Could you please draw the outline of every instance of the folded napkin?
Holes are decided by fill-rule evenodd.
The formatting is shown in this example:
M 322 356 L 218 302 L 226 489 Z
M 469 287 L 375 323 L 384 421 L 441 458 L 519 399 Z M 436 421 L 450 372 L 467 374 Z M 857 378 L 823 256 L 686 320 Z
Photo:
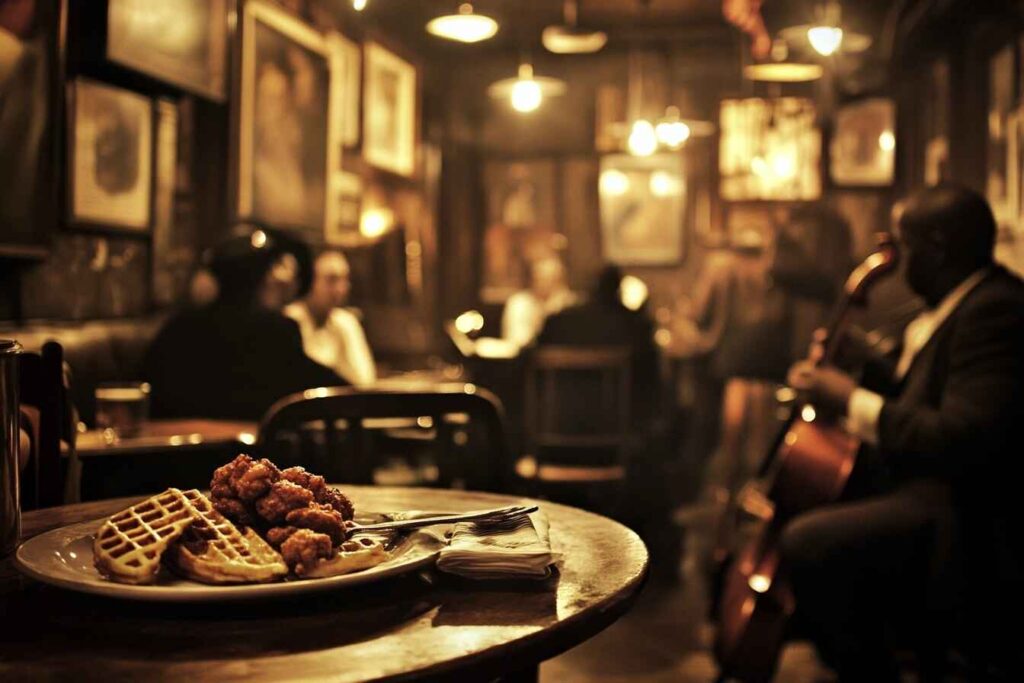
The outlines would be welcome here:
M 546 515 L 541 509 L 522 520 L 520 524 L 510 527 L 496 527 L 470 522 L 457 523 L 450 528 L 449 543 L 440 552 L 437 562 L 438 570 L 473 579 L 544 579 L 551 575 L 551 565 L 558 561 L 559 555 L 552 551 L 549 534 L 549 523 Z

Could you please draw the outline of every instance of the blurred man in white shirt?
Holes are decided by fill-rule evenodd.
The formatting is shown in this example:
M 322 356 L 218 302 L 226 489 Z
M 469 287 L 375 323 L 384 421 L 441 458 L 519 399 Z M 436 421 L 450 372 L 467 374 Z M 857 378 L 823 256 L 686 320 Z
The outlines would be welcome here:
M 546 257 L 530 262 L 530 288 L 511 294 L 506 302 L 502 319 L 502 337 L 519 348 L 529 345 L 540 332 L 547 317 L 562 310 L 575 303 L 575 297 L 567 286 L 565 268 L 557 257 Z
M 299 324 L 305 351 L 310 358 L 331 368 L 355 386 L 365 386 L 375 383 L 377 378 L 375 363 L 361 323 L 356 314 L 342 306 L 346 302 L 351 288 L 349 263 L 339 251 L 326 251 L 315 260 L 313 285 L 306 297 L 286 307 L 284 313 Z

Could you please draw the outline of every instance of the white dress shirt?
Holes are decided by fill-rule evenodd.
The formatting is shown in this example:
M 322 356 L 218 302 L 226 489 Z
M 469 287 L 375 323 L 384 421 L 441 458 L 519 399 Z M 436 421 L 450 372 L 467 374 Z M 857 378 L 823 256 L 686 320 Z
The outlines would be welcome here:
M 332 369 L 354 386 L 366 386 L 376 382 L 376 367 L 359 318 L 349 310 L 342 308 L 333 309 L 324 325 L 318 327 L 305 302 L 296 302 L 286 307 L 284 313 L 299 324 L 305 353 L 315 361 Z
M 904 333 L 904 341 L 901 355 L 897 364 L 895 373 L 897 380 L 905 377 L 918 353 L 922 350 L 938 329 L 955 311 L 963 300 L 984 278 L 989 272 L 988 267 L 973 273 L 947 294 L 935 308 L 927 309 L 917 316 L 907 327 Z M 858 387 L 851 394 L 847 408 L 846 428 L 849 433 L 872 445 L 878 445 L 878 422 L 885 400 L 881 395 L 866 389 Z
M 529 289 L 513 293 L 507 300 L 504 308 L 502 320 L 502 337 L 519 348 L 529 345 L 541 331 L 548 316 L 557 313 L 575 303 L 575 298 L 569 290 L 562 290 L 551 295 L 546 301 L 542 302 Z

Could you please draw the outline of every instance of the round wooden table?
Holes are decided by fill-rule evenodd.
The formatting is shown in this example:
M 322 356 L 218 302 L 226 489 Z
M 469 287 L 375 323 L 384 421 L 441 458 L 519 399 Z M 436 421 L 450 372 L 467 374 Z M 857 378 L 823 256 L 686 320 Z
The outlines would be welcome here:
M 499 676 L 519 680 L 534 677 L 539 663 L 584 641 L 612 623 L 629 608 L 643 585 L 648 563 L 648 551 L 636 534 L 612 520 L 570 507 L 541 502 L 550 519 L 553 547 L 564 555 L 561 570 L 548 581 L 487 582 L 466 580 L 432 572 L 288 600 L 189 605 L 142 603 L 84 595 L 42 585 L 18 573 L 10 557 L 0 560 L 0 608 L 5 636 L 0 642 L 0 680 L 85 677 L 91 679 L 330 679 L 336 681 L 420 679 L 483 680 Z M 343 486 L 360 511 L 387 511 L 414 509 L 462 511 L 503 505 L 518 499 L 505 496 L 449 490 Z M 23 516 L 23 539 L 59 526 L 107 516 L 138 499 L 124 498 L 30 512 Z

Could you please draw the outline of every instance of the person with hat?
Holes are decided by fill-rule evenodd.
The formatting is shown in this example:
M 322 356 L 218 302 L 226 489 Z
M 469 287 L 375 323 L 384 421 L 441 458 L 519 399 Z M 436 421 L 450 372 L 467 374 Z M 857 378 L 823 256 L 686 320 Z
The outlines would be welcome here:
M 309 290 L 311 257 L 307 245 L 283 232 L 246 224 L 209 254 L 207 266 L 217 282 L 217 297 L 210 303 L 177 313 L 165 324 L 152 343 L 144 359 L 143 376 L 151 385 L 151 414 L 157 418 L 203 417 L 221 419 L 258 420 L 278 398 L 316 386 L 348 385 L 342 376 L 305 356 L 298 325 L 280 312 L 290 300 Z

